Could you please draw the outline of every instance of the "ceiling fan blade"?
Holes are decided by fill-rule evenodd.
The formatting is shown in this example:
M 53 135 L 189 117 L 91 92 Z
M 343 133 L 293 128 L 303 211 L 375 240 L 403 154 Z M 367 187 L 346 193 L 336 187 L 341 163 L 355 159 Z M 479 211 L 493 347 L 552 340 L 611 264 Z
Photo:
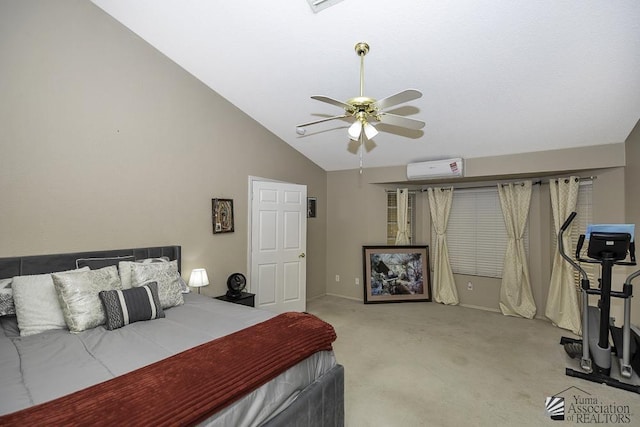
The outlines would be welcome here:
M 420 98 L 423 94 L 419 91 L 414 89 L 408 89 L 377 101 L 373 104 L 375 108 L 379 110 L 416 99 Z
M 360 137 L 360 135 L 362 131 L 363 126 L 361 122 L 357 120 L 349 127 L 348 132 L 350 139 L 355 140 L 357 141 Z
M 363 126 L 365 134 L 368 140 L 370 140 L 374 138 L 378 133 L 378 132 L 374 126 L 367 122 L 364 122 Z
M 356 141 L 350 139 L 347 149 L 350 153 L 354 154 L 358 154 L 358 152 L 363 146 L 367 153 L 368 153 L 378 146 L 377 145 L 374 140 L 363 138 L 365 139 Z
M 347 147 L 347 151 L 353 154 L 357 154 L 359 149 L 360 149 L 361 144 L 360 141 L 349 139 L 349 141 Z
M 417 130 L 421 129 L 425 126 L 425 122 L 418 120 L 405 117 L 393 114 L 385 113 L 381 113 L 376 117 L 380 122 L 385 124 L 407 128 Z
M 373 140 L 369 139 L 364 142 L 364 146 L 366 150 L 367 153 L 373 150 L 377 145 Z
M 333 105 L 340 107 L 348 111 L 352 111 L 354 107 L 346 103 L 329 97 L 323 96 L 311 96 L 312 99 L 327 103 Z
M 335 116 L 321 119 L 314 121 L 296 125 L 296 131 L 299 135 L 303 135 L 306 133 L 306 129 L 303 129 L 307 126 L 314 125 L 320 123 L 321 123 L 332 120 L 350 117 L 350 115 L 346 114 L 343 115 Z

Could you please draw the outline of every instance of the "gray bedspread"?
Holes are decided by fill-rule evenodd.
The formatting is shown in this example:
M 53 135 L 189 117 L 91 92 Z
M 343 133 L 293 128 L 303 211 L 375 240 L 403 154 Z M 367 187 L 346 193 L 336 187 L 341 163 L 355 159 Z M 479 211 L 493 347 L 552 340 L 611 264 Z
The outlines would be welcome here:
M 266 320 L 275 314 L 194 294 L 186 294 L 184 305 L 167 309 L 165 318 L 131 324 L 123 328 L 110 331 L 101 326 L 75 335 L 66 330 L 56 330 L 25 337 L 19 337 L 14 318 L 0 318 L 0 415 L 9 413 L 68 394 L 160 360 L 192 347 Z M 297 393 L 335 365 L 333 352 L 319 352 L 212 418 L 208 423 L 212 425 L 257 425 L 274 415 L 294 399 Z

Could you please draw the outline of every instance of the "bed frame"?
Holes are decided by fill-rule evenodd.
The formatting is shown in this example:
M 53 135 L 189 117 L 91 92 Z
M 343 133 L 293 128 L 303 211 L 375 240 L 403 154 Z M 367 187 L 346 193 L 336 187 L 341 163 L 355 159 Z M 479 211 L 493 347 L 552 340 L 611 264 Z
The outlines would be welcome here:
M 163 256 L 167 257 L 171 260 L 177 260 L 178 266 L 178 270 L 181 271 L 181 246 L 164 246 L 160 247 L 153 247 L 129 249 L 108 250 L 59 254 L 29 256 L 5 258 L 0 258 L 0 279 L 23 275 L 45 274 L 75 269 L 77 268 L 76 260 L 87 258 L 109 258 L 128 257 L 133 256 L 134 260 L 138 260 L 148 258 L 158 258 Z
M 315 427 L 336 426 L 340 427 L 344 425 L 344 367 L 338 364 L 332 369 L 301 392 L 292 404 L 273 418 L 267 421 L 263 426 L 274 427 L 297 425 Z M 179 272 L 181 269 L 181 246 L 168 246 L 95 251 L 45 255 L 0 258 L 0 279 L 23 275 L 43 274 L 76 269 L 76 260 L 84 258 L 113 258 L 133 256 L 135 260 L 165 256 L 172 260 L 177 260 Z

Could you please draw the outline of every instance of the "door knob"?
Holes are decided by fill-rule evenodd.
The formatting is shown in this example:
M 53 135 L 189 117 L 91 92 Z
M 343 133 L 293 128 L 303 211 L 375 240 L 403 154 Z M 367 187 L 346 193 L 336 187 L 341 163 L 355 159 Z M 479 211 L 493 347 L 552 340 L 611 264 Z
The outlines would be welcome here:
M 305 253 L 301 253 L 299 256 L 299 258 L 305 258 L 306 254 L 305 256 Z

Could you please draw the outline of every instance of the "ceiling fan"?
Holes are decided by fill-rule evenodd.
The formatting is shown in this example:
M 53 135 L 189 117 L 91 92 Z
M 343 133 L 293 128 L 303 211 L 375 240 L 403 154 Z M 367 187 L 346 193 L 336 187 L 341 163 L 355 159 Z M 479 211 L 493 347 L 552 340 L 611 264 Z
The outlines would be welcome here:
M 382 111 L 386 108 L 420 98 L 423 93 L 414 89 L 408 89 L 379 100 L 364 96 L 364 57 L 369 51 L 369 45 L 364 42 L 360 42 L 355 45 L 355 50 L 360 59 L 360 95 L 344 102 L 325 96 L 310 96 L 313 99 L 340 107 L 346 110 L 344 114 L 326 118 L 302 124 L 296 126 L 296 132 L 300 135 L 306 134 L 306 127 L 336 119 L 355 118 L 354 123 L 349 127 L 348 132 L 350 139 L 364 144 L 364 139 L 371 140 L 378 134 L 378 130 L 370 122 L 376 122 L 416 130 L 422 129 L 426 124 L 422 121 Z

